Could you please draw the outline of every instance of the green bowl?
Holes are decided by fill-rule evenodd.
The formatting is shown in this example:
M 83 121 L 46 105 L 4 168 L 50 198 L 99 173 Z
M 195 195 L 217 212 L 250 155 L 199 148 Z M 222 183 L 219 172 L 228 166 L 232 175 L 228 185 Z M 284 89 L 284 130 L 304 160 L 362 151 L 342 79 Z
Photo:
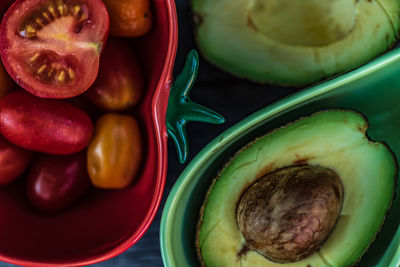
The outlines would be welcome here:
M 388 144 L 400 160 L 400 49 L 396 49 L 357 69 L 292 95 L 251 115 L 220 135 L 202 150 L 187 167 L 178 179 L 171 191 L 164 208 L 161 221 L 160 237 L 162 258 L 165 266 L 200 266 L 196 257 L 195 242 L 196 225 L 203 200 L 210 183 L 224 164 L 232 155 L 244 145 L 269 131 L 286 123 L 320 110 L 334 108 L 349 108 L 363 113 L 368 119 L 370 123 L 368 134 L 373 140 L 382 141 Z M 380 233 L 360 262 L 357 266 L 400 266 L 400 198 L 396 197 Z M 398 185 L 396 192 L 398 197 L 400 188 Z

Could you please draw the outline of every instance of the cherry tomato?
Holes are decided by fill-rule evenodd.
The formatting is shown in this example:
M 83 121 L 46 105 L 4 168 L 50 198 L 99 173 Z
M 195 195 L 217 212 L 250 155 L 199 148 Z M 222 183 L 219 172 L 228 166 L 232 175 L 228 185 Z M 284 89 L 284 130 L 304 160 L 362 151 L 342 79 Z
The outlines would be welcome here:
M 93 132 L 93 125 L 91 120 L 86 113 L 70 104 L 60 100 L 43 99 L 34 96 L 24 91 L 20 90 L 9 94 L 3 97 L 0 101 L 0 132 L 6 139 L 19 146 L 30 150 L 53 154 L 72 154 L 84 149 L 88 144 Z
M 99 118 L 96 124 L 94 137 L 89 146 L 87 153 L 87 169 L 93 185 L 100 188 L 109 189 L 117 189 L 127 187 L 133 181 L 139 170 L 142 157 L 142 139 L 138 123 L 132 116 L 109 113 Z
M 110 16 L 111 31 L 111 35 L 115 36 L 130 37 L 137 37 L 146 34 L 151 29 L 152 23 L 152 17 L 150 7 L 150 0 L 102 0 L 106 6 Z
M 0 136 L 0 185 L 4 185 L 10 183 L 20 176 L 25 170 L 30 162 L 32 157 L 32 152 L 23 149 L 18 147 L 7 141 L 4 137 Z
M 143 75 L 136 56 L 133 52 L 133 48 L 123 41 L 114 39 L 110 39 L 108 42 L 101 59 L 102 63 L 100 67 L 99 74 L 94 84 L 86 93 L 86 95 L 93 104 L 104 110 L 115 111 L 125 110 L 134 106 L 138 103 L 143 93 Z
M 107 11 L 101 0 L 17 0 L 5 14 L 0 27 L 0 51 L 3 62 L 8 72 L 19 85 L 31 93 L 44 98 L 69 98 L 80 94 L 89 88 L 94 81 L 98 72 L 100 55 L 108 34 L 109 20 Z
M 68 207 L 75 203 L 87 190 L 91 184 L 86 169 L 86 155 L 84 151 L 80 153 L 66 156 L 41 155 L 35 160 L 31 169 L 28 175 L 27 184 L 27 192 L 30 202 L 36 207 L 41 210 L 48 211 L 57 211 Z

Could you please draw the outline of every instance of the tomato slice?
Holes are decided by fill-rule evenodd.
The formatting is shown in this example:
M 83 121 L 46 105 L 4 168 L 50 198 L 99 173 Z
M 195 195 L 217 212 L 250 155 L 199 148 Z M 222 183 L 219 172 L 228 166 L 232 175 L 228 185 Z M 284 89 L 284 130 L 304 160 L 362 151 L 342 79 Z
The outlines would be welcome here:
M 36 96 L 47 98 L 69 98 L 80 94 L 87 90 L 95 80 L 98 74 L 100 54 L 107 38 L 109 29 L 109 19 L 107 11 L 101 0 L 17 0 L 6 13 L 0 27 L 0 51 L 3 62 L 8 72 L 19 85 Z

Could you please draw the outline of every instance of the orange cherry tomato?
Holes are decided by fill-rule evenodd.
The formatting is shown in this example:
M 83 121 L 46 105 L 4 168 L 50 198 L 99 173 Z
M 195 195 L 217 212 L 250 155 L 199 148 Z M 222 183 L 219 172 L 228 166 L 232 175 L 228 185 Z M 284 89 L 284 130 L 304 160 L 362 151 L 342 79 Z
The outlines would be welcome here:
M 99 118 L 96 123 L 95 134 L 88 148 L 87 155 L 87 169 L 93 185 L 99 188 L 108 189 L 118 189 L 126 187 L 133 181 L 139 170 L 142 157 L 142 138 L 139 126 L 136 120 L 131 116 L 112 113 L 109 113 Z
M 115 36 L 132 37 L 137 37 L 146 34 L 151 29 L 152 23 L 152 17 L 150 7 L 150 0 L 103 0 L 104 4 L 105 4 L 109 14 L 110 18 L 110 34 Z

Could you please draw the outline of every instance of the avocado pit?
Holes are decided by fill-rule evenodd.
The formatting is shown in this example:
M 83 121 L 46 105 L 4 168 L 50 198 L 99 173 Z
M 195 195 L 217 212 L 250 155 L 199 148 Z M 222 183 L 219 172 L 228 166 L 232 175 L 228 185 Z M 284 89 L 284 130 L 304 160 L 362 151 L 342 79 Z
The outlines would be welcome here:
M 333 229 L 340 214 L 343 200 L 343 186 L 340 178 L 335 172 L 322 166 L 298 165 L 279 169 L 266 175 L 251 185 L 241 197 L 237 206 L 236 214 L 238 226 L 245 240 L 244 247 L 255 251 L 273 261 L 281 263 L 292 262 L 306 258 L 318 250 Z

